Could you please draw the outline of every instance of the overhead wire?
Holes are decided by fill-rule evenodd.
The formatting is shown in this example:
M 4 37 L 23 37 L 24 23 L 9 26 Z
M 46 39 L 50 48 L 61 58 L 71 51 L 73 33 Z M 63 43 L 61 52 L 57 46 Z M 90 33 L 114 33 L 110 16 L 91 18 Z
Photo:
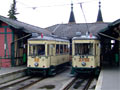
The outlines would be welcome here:
M 90 32 L 89 29 L 87 22 L 87 20 L 85 16 L 85 14 L 83 10 L 82 3 L 80 3 L 80 7 L 82 11 L 84 18 L 88 31 L 89 32 Z
M 53 5 L 39 6 L 31 6 L 26 4 L 22 2 L 17 0 L 17 3 L 19 3 L 25 6 L 27 7 L 25 8 L 32 8 L 34 10 L 38 8 L 45 7 L 52 7 L 63 6 L 67 6 L 72 4 L 65 4 Z M 97 0 L 92 0 L 81 2 L 73 3 L 72 0 L 70 1 L 75 5 L 76 4 L 80 4 L 80 7 L 82 11 L 84 18 L 88 31 L 88 33 L 90 33 L 88 23 L 87 25 L 87 20 L 84 12 L 82 4 L 94 2 L 95 1 L 99 1 Z M 55 30 L 52 31 L 55 32 L 56 28 Z M 58 24 L 58 26 L 57 29 L 59 26 Z
M 30 8 L 35 9 L 43 7 L 54 7 L 65 6 L 72 5 L 70 4 L 64 4 L 52 5 L 40 6 L 31 6 L 22 2 L 17 0 L 17 3 L 19 3 L 25 6 L 27 7 L 25 8 Z M 76 4 L 85 3 L 89 3 L 95 1 L 99 1 L 97 0 L 91 0 L 82 2 L 72 3 L 75 5 Z

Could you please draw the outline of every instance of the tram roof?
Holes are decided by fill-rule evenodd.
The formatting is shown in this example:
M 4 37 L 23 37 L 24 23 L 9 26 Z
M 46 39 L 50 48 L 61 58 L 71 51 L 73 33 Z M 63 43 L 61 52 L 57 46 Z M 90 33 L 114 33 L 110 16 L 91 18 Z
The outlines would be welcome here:
M 58 41 L 65 42 L 69 42 L 69 40 L 61 38 L 50 36 L 46 36 L 40 37 L 42 36 L 36 36 L 38 37 L 34 37 L 27 40 L 41 40 L 54 41 Z
M 98 40 L 98 37 L 94 36 L 89 36 L 91 35 L 85 36 L 87 35 L 83 35 L 78 37 L 74 37 L 71 39 L 76 40 Z

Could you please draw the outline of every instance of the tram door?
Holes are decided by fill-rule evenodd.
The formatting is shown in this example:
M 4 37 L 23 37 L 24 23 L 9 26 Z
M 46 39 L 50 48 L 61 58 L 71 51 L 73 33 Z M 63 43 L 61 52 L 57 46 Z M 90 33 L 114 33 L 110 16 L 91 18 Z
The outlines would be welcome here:
M 95 55 L 96 65 L 100 66 L 100 48 L 99 43 L 95 43 Z
M 55 64 L 55 45 L 53 44 L 52 43 L 49 47 L 50 52 L 49 50 L 50 58 L 50 65 Z

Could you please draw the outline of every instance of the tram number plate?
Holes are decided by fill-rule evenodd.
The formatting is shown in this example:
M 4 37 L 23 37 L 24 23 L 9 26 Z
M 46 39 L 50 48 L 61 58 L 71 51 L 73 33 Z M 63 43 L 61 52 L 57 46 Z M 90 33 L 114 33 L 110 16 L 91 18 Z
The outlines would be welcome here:
M 84 61 L 85 62 L 89 62 L 89 58 L 80 58 L 80 62 Z
M 35 58 L 34 60 L 35 62 L 39 62 L 39 58 Z

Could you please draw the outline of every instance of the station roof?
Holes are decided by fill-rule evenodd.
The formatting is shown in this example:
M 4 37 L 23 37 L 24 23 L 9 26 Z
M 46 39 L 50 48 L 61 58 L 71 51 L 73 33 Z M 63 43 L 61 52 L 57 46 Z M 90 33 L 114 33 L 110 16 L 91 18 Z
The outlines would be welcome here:
M 66 37 L 70 39 L 74 37 L 76 37 L 76 33 L 79 32 L 82 34 L 80 35 L 85 35 L 88 30 L 90 30 L 88 31 L 94 35 L 95 35 L 99 34 L 97 33 L 100 32 L 100 30 L 105 28 L 105 26 L 106 28 L 109 23 L 99 22 L 101 23 L 97 22 L 95 23 L 87 23 L 87 24 L 86 26 L 86 23 L 79 23 L 65 24 L 60 24 L 54 25 L 50 27 L 46 28 L 47 29 L 52 33 L 61 37 Z M 88 28 L 87 26 L 88 25 Z
M 120 19 L 117 20 L 109 24 L 108 25 L 108 26 L 100 31 L 99 34 L 100 35 L 113 39 L 120 40 Z
M 22 30 L 23 32 L 30 33 L 42 33 L 46 35 L 50 35 L 51 33 L 51 32 L 45 29 L 32 25 L 22 22 L 21 22 L 17 20 L 10 19 L 0 15 L 0 21 L 1 21 L 16 29 L 17 30 Z

